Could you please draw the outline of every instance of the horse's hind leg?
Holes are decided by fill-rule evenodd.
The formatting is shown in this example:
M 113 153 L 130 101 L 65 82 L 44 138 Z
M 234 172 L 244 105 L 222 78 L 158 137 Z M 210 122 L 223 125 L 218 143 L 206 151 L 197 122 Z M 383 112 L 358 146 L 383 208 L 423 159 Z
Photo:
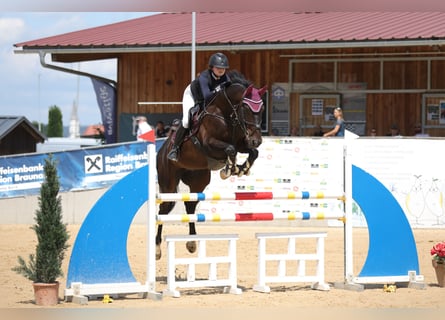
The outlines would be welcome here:
M 195 212 L 196 207 L 198 203 L 197 201 L 192 201 L 194 202 L 185 202 L 185 205 L 187 214 L 194 214 Z M 196 245 L 196 241 L 187 241 L 186 246 L 187 250 L 191 253 L 195 252 L 197 247 Z M 189 225 L 189 235 L 196 235 L 196 231 L 195 224 L 194 222 L 190 222 Z
M 211 175 L 210 174 L 210 170 L 206 170 L 188 171 L 183 175 L 182 180 L 185 184 L 189 186 L 191 194 L 192 193 L 202 192 L 210 182 Z M 197 201 L 191 201 L 189 202 L 184 202 L 187 214 L 195 214 L 196 207 L 199 202 Z M 187 249 L 190 253 L 194 253 L 196 250 L 196 241 L 188 241 L 186 244 Z M 191 222 L 189 224 L 189 235 L 196 235 L 195 223 Z
M 162 240 L 162 231 L 163 225 L 159 223 L 156 236 L 156 260 L 160 259 L 162 254 L 161 251 L 161 247 L 160 247 Z M 159 215 L 165 215 L 169 213 L 173 208 L 175 204 L 175 202 L 164 202 L 160 204 L 159 209 Z

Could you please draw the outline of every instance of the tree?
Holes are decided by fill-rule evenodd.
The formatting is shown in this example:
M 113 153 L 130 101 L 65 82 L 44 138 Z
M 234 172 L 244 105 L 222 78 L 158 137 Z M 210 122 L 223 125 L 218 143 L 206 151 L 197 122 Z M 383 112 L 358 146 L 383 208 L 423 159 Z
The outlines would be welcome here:
M 62 113 L 60 109 L 55 105 L 50 107 L 48 115 L 48 124 L 46 133 L 47 137 L 63 137 L 63 130 Z
M 38 200 L 39 207 L 36 211 L 35 220 L 36 223 L 31 227 L 35 232 L 38 240 L 35 253 L 29 255 L 29 261 L 27 262 L 20 256 L 18 256 L 18 266 L 11 269 L 24 276 L 33 282 L 50 283 L 55 283 L 58 277 L 63 276 L 62 263 L 65 252 L 68 247 L 67 243 L 69 236 L 65 225 L 62 221 L 62 211 L 61 198 L 58 194 L 60 185 L 57 170 L 56 163 L 51 154 L 45 159 L 44 172 L 45 179 L 42 183 Z
M 46 125 L 42 123 L 40 123 L 37 121 L 32 121 L 32 125 L 38 130 L 42 133 L 45 134 L 46 130 Z

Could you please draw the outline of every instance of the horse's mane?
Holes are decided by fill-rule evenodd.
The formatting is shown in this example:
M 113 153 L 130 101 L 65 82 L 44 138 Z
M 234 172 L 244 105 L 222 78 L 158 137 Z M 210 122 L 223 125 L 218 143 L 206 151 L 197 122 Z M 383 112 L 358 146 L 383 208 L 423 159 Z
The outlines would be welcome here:
M 240 72 L 236 70 L 229 70 L 227 73 L 232 83 L 237 83 L 242 85 L 247 88 L 251 83 L 251 81 L 247 80 L 244 75 Z

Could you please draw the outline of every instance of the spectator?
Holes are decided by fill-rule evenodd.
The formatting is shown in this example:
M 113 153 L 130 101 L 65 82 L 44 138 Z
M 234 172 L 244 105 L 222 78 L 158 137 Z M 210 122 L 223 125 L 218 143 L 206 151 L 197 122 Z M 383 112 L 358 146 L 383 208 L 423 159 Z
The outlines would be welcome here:
M 290 132 L 289 136 L 299 136 L 299 131 L 297 127 L 292 127 Z
M 145 116 L 138 116 L 136 119 L 137 125 L 138 127 L 136 136 L 138 141 L 144 141 L 145 139 L 139 137 L 142 135 L 154 129 L 148 124 L 147 119 Z
M 386 135 L 389 136 L 395 137 L 399 137 L 401 136 L 400 133 L 398 126 L 395 124 L 393 124 L 390 129 L 390 132 Z
M 334 128 L 331 130 L 323 134 L 324 137 L 334 136 L 339 137 L 344 137 L 345 133 L 345 122 L 343 118 L 343 113 L 341 108 L 337 106 L 334 110 L 335 124 Z
M 156 137 L 159 138 L 167 137 L 167 131 L 166 129 L 163 121 L 158 121 L 156 124 Z
M 272 128 L 270 135 L 271 136 L 279 136 L 279 130 L 276 128 Z
M 422 127 L 420 123 L 417 123 L 414 128 L 414 136 L 417 137 L 429 137 L 429 134 L 425 133 L 422 132 Z

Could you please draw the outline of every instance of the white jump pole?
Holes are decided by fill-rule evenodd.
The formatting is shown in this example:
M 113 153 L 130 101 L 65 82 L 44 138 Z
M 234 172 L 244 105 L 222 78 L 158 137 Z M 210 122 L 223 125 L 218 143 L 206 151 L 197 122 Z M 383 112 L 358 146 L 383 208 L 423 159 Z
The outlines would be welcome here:
M 361 291 L 364 287 L 360 284 L 354 283 L 353 256 L 353 229 L 352 204 L 353 200 L 352 197 L 353 193 L 352 176 L 352 162 L 351 143 L 359 136 L 345 129 L 345 133 L 343 149 L 344 166 L 343 170 L 344 174 L 344 179 L 345 203 L 344 201 L 345 209 L 344 234 L 344 282 L 337 285 L 341 288 L 348 288 Z
M 148 293 L 152 295 L 155 299 L 159 299 L 162 297 L 161 293 L 156 293 L 156 245 L 155 241 L 156 229 L 156 214 L 157 216 L 155 196 L 156 197 L 156 176 L 156 144 L 150 144 L 147 146 L 148 160 L 148 179 L 147 220 L 147 283 Z
M 344 281 L 347 283 L 352 283 L 354 275 L 353 268 L 353 240 L 352 211 L 352 168 L 351 155 L 347 152 L 350 152 L 346 144 L 344 147 L 344 164 L 345 186 L 345 192 L 346 196 L 345 207 L 344 236 L 344 246 L 345 260 Z

